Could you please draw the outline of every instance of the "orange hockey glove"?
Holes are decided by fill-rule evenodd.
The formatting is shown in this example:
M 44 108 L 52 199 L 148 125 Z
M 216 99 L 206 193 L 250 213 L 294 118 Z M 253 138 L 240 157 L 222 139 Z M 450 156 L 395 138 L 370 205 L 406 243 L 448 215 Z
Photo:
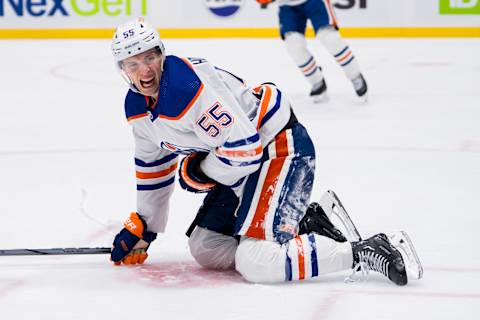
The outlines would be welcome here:
M 156 239 L 157 234 L 149 231 L 146 231 L 147 227 L 146 223 L 141 216 L 134 212 L 130 216 L 128 220 L 124 223 L 124 227 L 116 236 L 113 243 L 113 248 L 111 254 L 111 259 L 115 265 L 119 265 L 123 263 L 127 265 L 132 264 L 142 264 L 148 256 L 146 252 L 151 242 Z

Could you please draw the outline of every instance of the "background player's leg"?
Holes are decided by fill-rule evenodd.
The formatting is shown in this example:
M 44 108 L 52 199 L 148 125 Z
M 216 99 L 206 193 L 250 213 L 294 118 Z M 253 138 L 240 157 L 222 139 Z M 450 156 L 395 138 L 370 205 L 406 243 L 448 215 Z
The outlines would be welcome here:
M 331 26 L 319 28 L 315 37 L 320 40 L 327 50 L 336 60 L 338 64 L 343 70 L 348 79 L 351 81 L 358 96 L 363 97 L 367 91 L 367 85 L 362 75 L 357 61 L 352 51 L 344 39 L 340 35 L 337 29 Z
M 307 18 L 304 12 L 304 5 L 297 6 L 280 6 L 279 11 L 280 32 L 285 44 L 287 51 L 294 62 L 310 84 L 312 85 L 311 95 L 315 97 L 321 97 L 326 91 L 326 85 L 320 68 L 317 64 L 311 53 L 307 48 L 307 44 L 304 36 L 306 27 Z
M 320 96 L 326 92 L 326 84 L 321 69 L 317 64 L 314 57 L 307 48 L 307 44 L 304 35 L 298 32 L 288 32 L 285 36 L 284 41 L 287 51 L 294 62 L 305 77 L 312 87 L 310 94 L 312 96 Z
M 334 10 L 330 1 L 310 0 L 305 3 L 304 12 L 305 16 L 310 20 L 316 33 L 316 37 L 324 46 L 331 55 L 336 59 L 337 63 L 341 66 L 347 77 L 351 81 L 358 96 L 362 97 L 366 95 L 367 89 L 366 83 L 361 73 L 357 62 L 352 52 L 338 31 L 338 25 Z

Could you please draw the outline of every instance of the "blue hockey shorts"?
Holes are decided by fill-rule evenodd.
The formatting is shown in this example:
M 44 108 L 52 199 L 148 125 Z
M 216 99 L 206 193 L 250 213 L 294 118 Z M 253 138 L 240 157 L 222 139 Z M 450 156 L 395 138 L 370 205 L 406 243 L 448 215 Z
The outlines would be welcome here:
M 283 40 L 285 35 L 287 32 L 298 32 L 304 34 L 306 29 L 307 21 L 309 19 L 316 33 L 321 28 L 328 26 L 332 26 L 337 27 L 337 22 L 331 2 L 331 0 L 309 0 L 301 5 L 293 6 L 284 5 L 279 7 L 279 13 L 280 33 Z

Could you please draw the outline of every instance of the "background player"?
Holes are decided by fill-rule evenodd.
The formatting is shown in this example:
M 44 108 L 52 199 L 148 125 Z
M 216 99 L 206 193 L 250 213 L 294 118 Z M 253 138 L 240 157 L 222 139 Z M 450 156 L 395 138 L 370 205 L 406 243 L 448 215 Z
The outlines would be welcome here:
M 254 88 L 248 87 L 240 77 L 214 66 L 204 59 L 166 56 L 164 47 L 155 28 L 140 18 L 117 27 L 112 44 L 113 53 L 119 69 L 130 87 L 125 100 L 125 111 L 135 139 L 135 157 L 137 184 L 137 211 L 132 214 L 115 238 L 111 258 L 117 264 L 143 263 L 147 257 L 146 250 L 159 232 L 164 232 L 169 212 L 169 199 L 173 189 L 178 155 L 185 154 L 179 169 L 181 187 L 193 192 L 208 192 L 189 241 L 190 251 L 198 263 L 207 268 L 224 269 L 235 268 L 246 280 L 254 282 L 277 282 L 306 279 L 331 272 L 350 269 L 359 262 L 383 274 L 396 284 L 403 285 L 408 282 L 402 255 L 382 233 L 364 241 L 346 242 L 333 228 L 329 238 L 315 222 L 323 215 L 318 206 L 307 207 L 313 182 L 315 154 L 313 144 L 305 128 L 299 123 L 283 93 L 273 85 L 266 83 Z
M 352 84 L 357 94 L 362 100 L 366 100 L 367 94 L 367 84 L 360 70 L 356 59 L 352 51 L 340 34 L 334 10 L 330 0 L 278 0 L 280 33 L 289 54 L 302 73 L 312 86 L 310 94 L 316 101 L 322 100 L 326 93 L 327 87 L 321 67 L 317 63 L 312 53 L 308 50 L 305 35 L 306 25 L 308 20 L 311 22 L 317 38 L 334 58 Z M 264 7 L 275 0 L 255 0 Z

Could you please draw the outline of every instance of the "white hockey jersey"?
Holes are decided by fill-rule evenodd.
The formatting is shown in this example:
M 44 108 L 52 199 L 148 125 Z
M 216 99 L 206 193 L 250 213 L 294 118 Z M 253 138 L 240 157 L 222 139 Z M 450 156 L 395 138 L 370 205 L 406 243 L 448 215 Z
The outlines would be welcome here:
M 220 183 L 231 186 L 237 184 L 244 177 L 254 172 L 259 168 L 264 148 L 287 123 L 291 114 L 290 105 L 275 86 L 266 84 L 256 88 L 249 88 L 241 79 L 229 72 L 215 67 L 204 59 L 198 58 L 181 58 L 174 56 L 167 56 L 160 82 L 158 101 L 154 102 L 150 98 L 129 90 L 125 102 L 126 116 L 133 129 L 135 141 L 135 159 L 137 183 L 137 212 L 146 220 L 149 231 L 163 232 L 167 222 L 169 210 L 169 199 L 173 189 L 179 154 L 188 154 L 195 151 L 210 152 L 201 164 L 201 168 L 206 175 Z

